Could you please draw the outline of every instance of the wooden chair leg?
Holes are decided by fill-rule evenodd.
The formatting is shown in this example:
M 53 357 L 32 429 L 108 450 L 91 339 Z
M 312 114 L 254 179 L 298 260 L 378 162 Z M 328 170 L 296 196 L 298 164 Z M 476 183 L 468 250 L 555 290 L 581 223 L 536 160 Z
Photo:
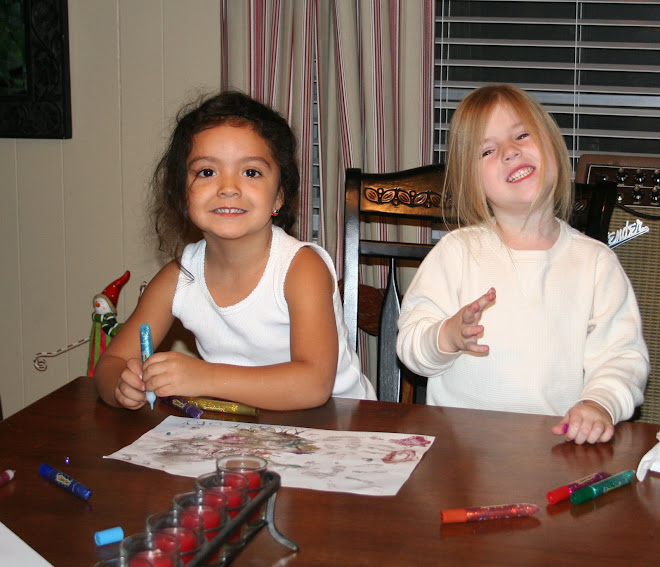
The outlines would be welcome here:
M 402 381 L 401 402 L 404 403 L 410 403 L 410 404 L 414 403 L 414 389 L 412 385 L 409 381 L 404 378 Z

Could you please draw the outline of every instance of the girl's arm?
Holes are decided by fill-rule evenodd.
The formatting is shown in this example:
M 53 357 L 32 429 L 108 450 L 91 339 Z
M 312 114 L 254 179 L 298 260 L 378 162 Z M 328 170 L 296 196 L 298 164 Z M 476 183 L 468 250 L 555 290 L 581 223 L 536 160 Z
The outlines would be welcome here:
M 462 353 L 461 344 L 446 345 L 443 336 L 450 334 L 455 343 L 465 324 L 474 328 L 468 333 L 477 345 L 476 339 L 482 329 L 478 328 L 478 319 L 485 304 L 481 298 L 483 305 L 471 313 L 470 309 L 477 297 L 470 297 L 471 303 L 467 305 L 460 303 L 460 292 L 463 282 L 463 246 L 452 232 L 441 239 L 422 262 L 404 296 L 398 321 L 397 354 L 404 365 L 418 375 L 430 377 L 437 376 L 447 371 Z M 467 320 L 463 320 L 463 314 L 467 315 Z M 443 329 L 448 323 L 450 328 Z
M 584 357 L 585 385 L 579 401 L 589 400 L 597 403 L 607 410 L 614 424 L 631 417 L 635 407 L 641 404 L 650 366 L 648 352 L 643 336 L 640 313 L 633 289 L 615 254 L 609 250 L 607 255 L 597 263 L 595 278 L 592 313 L 587 334 Z
M 94 377 L 99 396 L 109 405 L 126 407 L 130 409 L 137 409 L 146 403 L 145 387 L 143 382 L 139 330 L 141 323 L 150 323 L 154 348 L 162 341 L 172 325 L 174 318 L 171 312 L 171 307 L 179 271 L 178 265 L 172 261 L 158 273 L 143 292 L 134 311 L 104 351 L 95 368 Z
M 579 400 L 552 429 L 554 433 L 578 444 L 587 443 L 608 442 L 614 434 L 614 424 L 631 417 L 636 406 L 642 403 L 644 390 L 649 371 L 648 352 L 643 338 L 640 314 L 632 287 L 616 256 L 610 252 L 597 266 L 594 288 L 592 317 L 589 324 L 584 357 L 585 385 Z
M 144 364 L 144 377 L 147 387 L 159 396 L 181 395 L 186 396 L 210 396 L 248 404 L 266 409 L 279 410 L 299 409 L 319 406 L 326 402 L 331 395 L 337 370 L 338 342 L 333 300 L 335 281 L 322 258 L 312 248 L 304 247 L 296 254 L 287 273 L 284 290 L 290 317 L 291 361 L 267 366 L 249 367 L 207 362 L 176 352 L 156 353 Z M 136 329 L 140 326 L 136 320 Z

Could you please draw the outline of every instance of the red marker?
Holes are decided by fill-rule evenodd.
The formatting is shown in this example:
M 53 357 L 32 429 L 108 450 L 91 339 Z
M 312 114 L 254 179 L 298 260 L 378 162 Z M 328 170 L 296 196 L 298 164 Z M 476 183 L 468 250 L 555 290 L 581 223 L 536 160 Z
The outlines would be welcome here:
M 13 470 L 6 470 L 2 472 L 0 472 L 0 486 L 2 486 L 6 484 L 11 481 L 14 477 L 15 475 L 15 471 Z
M 569 499 L 572 494 L 576 491 L 600 481 L 610 476 L 608 472 L 601 471 L 587 476 L 570 483 L 564 486 L 559 487 L 548 492 L 546 496 L 547 500 L 550 504 L 554 504 Z

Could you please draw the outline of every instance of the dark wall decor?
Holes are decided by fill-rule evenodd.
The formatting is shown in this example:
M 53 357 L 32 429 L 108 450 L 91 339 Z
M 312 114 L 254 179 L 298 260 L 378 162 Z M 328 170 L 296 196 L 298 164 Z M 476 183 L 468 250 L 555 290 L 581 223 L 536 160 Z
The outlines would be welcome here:
M 0 0 L 0 138 L 72 138 L 71 119 L 70 84 L 68 34 L 68 9 L 67 0 Z

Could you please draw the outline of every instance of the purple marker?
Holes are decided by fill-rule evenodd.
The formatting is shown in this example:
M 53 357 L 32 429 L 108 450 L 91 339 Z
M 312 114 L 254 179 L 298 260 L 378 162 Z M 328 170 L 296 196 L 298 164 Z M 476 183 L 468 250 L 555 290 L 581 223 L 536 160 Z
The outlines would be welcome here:
M 192 404 L 186 402 L 175 396 L 169 396 L 167 397 L 161 397 L 160 400 L 166 404 L 170 406 L 178 409 L 182 411 L 187 415 L 195 419 L 199 419 L 204 411 Z
M 563 486 L 559 487 L 548 492 L 546 496 L 547 499 L 550 504 L 554 504 L 568 499 L 575 492 L 585 487 L 593 484 L 611 476 L 609 473 L 602 471 L 587 476 Z

